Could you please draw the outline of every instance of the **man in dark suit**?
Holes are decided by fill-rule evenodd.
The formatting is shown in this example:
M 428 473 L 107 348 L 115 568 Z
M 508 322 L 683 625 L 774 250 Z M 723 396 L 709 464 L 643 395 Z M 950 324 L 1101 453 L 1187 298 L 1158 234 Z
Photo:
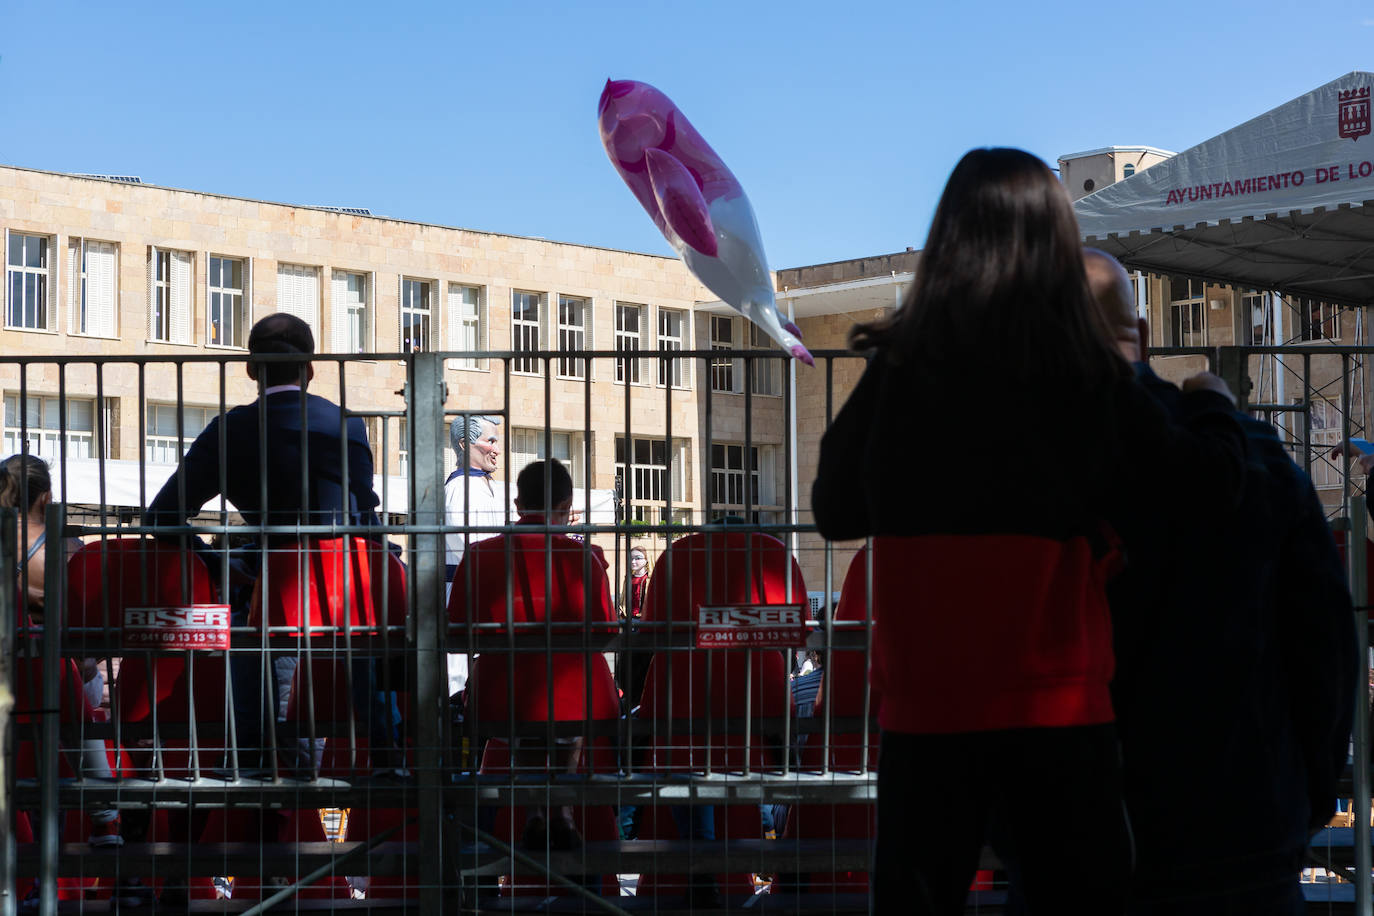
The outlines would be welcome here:
M 145 519 L 152 526 L 181 526 L 213 497 L 222 494 L 237 507 L 248 525 L 379 524 L 375 510 L 380 501 L 373 490 L 373 458 L 362 418 L 344 420 L 339 405 L 304 391 L 314 373 L 310 362 L 248 362 L 247 375 L 264 386 L 261 398 L 253 403 L 235 407 L 221 417 L 215 417 L 196 438 L 174 474 L 150 503 Z M 314 353 L 314 338 L 309 326 L 297 316 L 278 312 L 255 323 L 247 341 L 252 354 L 294 354 L 306 357 Z M 277 534 L 271 540 L 296 537 L 290 534 Z M 345 466 L 348 472 L 346 495 L 343 478 Z M 340 439 L 341 428 L 346 428 L 346 439 Z
M 1272 425 L 1238 414 L 1250 450 L 1245 489 L 1239 507 L 1202 525 L 1181 526 L 1165 512 L 1122 534 L 1128 545 L 1128 570 L 1110 586 L 1117 664 L 1113 693 L 1123 756 L 1124 792 L 1137 843 L 1137 860 L 1129 910 L 1133 915 L 1237 913 L 1295 916 L 1306 911 L 1297 878 L 1310 833 L 1324 825 L 1334 812 L 1338 776 L 1345 763 L 1357 680 L 1353 611 L 1340 560 L 1312 483 L 1288 456 Z M 1114 258 L 1090 249 L 1084 256 L 1089 283 L 1141 383 L 1169 411 L 1180 412 L 1179 389 L 1155 376 L 1144 359 L 1145 323 L 1136 317 L 1129 279 Z

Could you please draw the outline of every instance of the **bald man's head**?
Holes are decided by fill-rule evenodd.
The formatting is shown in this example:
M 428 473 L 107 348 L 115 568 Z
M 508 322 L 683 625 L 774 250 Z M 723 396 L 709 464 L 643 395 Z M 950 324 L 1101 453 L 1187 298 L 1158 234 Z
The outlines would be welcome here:
M 1128 274 L 1118 261 L 1109 254 L 1094 248 L 1084 248 L 1084 264 L 1089 288 L 1113 331 L 1114 338 L 1123 357 L 1132 362 L 1141 360 L 1141 341 L 1138 318 L 1135 309 L 1133 288 Z

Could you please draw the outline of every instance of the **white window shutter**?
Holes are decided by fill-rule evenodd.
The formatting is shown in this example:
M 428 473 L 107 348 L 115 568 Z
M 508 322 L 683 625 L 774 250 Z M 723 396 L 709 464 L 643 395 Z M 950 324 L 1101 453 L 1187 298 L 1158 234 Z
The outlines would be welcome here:
M 277 271 L 277 311 L 292 314 L 297 314 L 295 301 L 296 291 L 296 286 L 294 282 L 293 273 L 294 268 L 286 265 L 278 264 Z
M 68 241 L 68 275 L 67 295 L 69 316 L 68 333 L 86 333 L 86 328 L 82 327 L 80 320 L 81 288 L 81 275 L 83 240 L 78 237 L 71 237 Z M 53 293 L 57 292 L 54 286 Z
M 458 339 L 459 315 L 463 311 L 459 301 L 462 297 L 457 283 L 448 283 L 448 298 L 444 300 L 447 305 L 444 316 L 448 323 L 447 334 L 444 335 L 444 350 L 460 350 Z
M 84 333 L 105 337 L 116 337 L 117 246 L 109 242 L 85 242 L 87 302 L 87 326 Z
M 464 338 L 467 327 L 463 320 L 467 312 L 466 305 L 463 301 L 463 295 L 464 287 L 457 283 L 448 283 L 448 350 L 467 350 L 469 346 Z
M 745 377 L 745 361 L 741 358 L 733 359 L 733 380 L 734 384 L 733 391 L 742 394 L 749 383 Z M 737 319 L 732 317 L 730 320 L 731 332 L 730 346 L 734 349 L 741 349 L 746 338 L 742 332 L 743 328 L 743 323 L 747 323 L 747 319 Z
M 595 349 L 594 342 L 594 318 L 596 311 L 594 299 L 587 297 L 583 315 L 584 327 L 583 349 L 589 351 Z M 592 381 L 596 379 L 595 360 L 583 360 L 583 367 L 585 376 L 588 381 Z
M 4 308 L 3 318 L 0 322 L 0 326 L 8 326 L 10 322 L 7 304 L 7 297 L 10 285 L 8 274 L 10 230 L 6 227 L 3 232 L 4 247 L 0 254 L 0 258 L 3 258 L 3 265 L 0 265 L 0 270 L 4 271 L 3 275 L 4 282 L 0 284 L 0 308 Z
M 349 323 L 346 300 L 347 294 L 347 283 L 345 273 L 337 270 L 332 272 L 331 283 L 331 352 L 346 353 L 350 342 Z
M 244 267 L 243 316 L 242 338 L 238 341 L 238 346 L 246 348 L 248 338 L 253 322 L 252 266 L 253 258 L 244 258 Z
M 170 253 L 170 311 L 171 339 L 177 343 L 191 343 L 191 306 L 193 281 L 192 258 L 190 252 L 174 251 Z
M 317 341 L 319 337 L 318 317 L 319 289 L 318 269 L 299 265 L 286 265 L 278 264 L 278 310 L 299 317 L 309 325 Z
M 321 332 L 320 323 L 321 302 L 320 285 L 320 269 L 314 267 L 304 268 L 304 284 L 305 308 L 309 311 L 306 320 L 310 323 L 317 348 L 321 346 L 320 336 Z
M 150 246 L 148 250 L 148 257 L 146 270 L 147 280 L 147 311 L 146 315 L 147 331 L 147 340 L 157 339 L 157 330 L 155 318 L 156 310 L 156 267 L 158 252 L 156 247 Z
M 47 321 L 46 329 L 52 331 L 58 331 L 57 317 L 59 306 L 58 290 L 60 254 L 58 250 L 58 235 L 49 237 L 49 250 L 48 271 L 49 271 L 46 315 Z

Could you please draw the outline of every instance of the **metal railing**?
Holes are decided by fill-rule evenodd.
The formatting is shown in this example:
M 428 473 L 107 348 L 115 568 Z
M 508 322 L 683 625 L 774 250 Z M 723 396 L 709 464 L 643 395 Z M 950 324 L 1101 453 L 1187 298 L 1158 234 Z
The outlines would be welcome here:
M 862 357 L 821 350 L 813 373 L 783 362 L 781 393 L 754 393 L 755 364 L 785 359 L 774 350 L 587 352 L 583 380 L 556 378 L 557 351 L 316 356 L 312 391 L 324 390 L 339 407 L 331 428 L 309 437 L 311 405 L 297 395 L 278 419 L 255 407 L 256 469 L 274 466 L 268 423 L 284 422 L 299 449 L 292 483 L 304 494 L 319 486 L 310 456 L 329 458 L 344 495 L 359 464 L 347 449 L 351 418 L 369 421 L 379 521 L 273 501 L 282 482 L 259 473 L 254 506 L 211 500 L 191 523 L 156 523 L 145 516 L 161 482 L 145 456 L 147 403 L 215 401 L 221 421 L 235 402 L 258 403 L 268 385 L 233 382 L 248 356 L 0 358 L 0 387 L 18 396 L 89 397 L 117 407 L 96 413 L 98 457 L 79 461 L 60 412 L 52 474 L 62 499 L 44 517 L 45 530 L 82 538 L 98 582 L 73 578 L 62 536 L 45 540 L 44 623 L 35 626 L 0 588 L 0 725 L 6 713 L 4 689 L 16 687 L 5 760 L 6 829 L 21 811 L 34 834 L 30 844 L 6 830 L 2 905 L 12 913 L 35 876 L 38 912 L 56 913 L 59 896 L 102 910 L 107 896 L 182 893 L 253 911 L 299 899 L 339 909 L 366 895 L 370 908 L 509 911 L 560 895 L 585 901 L 587 912 L 623 912 L 619 875 L 640 875 L 640 892 L 696 910 L 719 892 L 733 908 L 769 883 L 799 911 L 867 912 L 868 835 L 851 824 L 871 816 L 877 731 L 866 681 L 824 692 L 810 717 L 794 712 L 796 653 L 775 648 L 713 649 L 699 646 L 695 602 L 807 606 L 807 588 L 825 595 L 817 614 L 804 613 L 804 646 L 824 653 L 827 671 L 866 671 L 875 614 L 869 598 L 851 618 L 838 620 L 834 601 L 854 548 L 820 542 L 803 504 L 810 473 L 797 443 L 814 444 L 849 392 L 835 389 L 836 370 Z M 448 426 L 456 417 L 499 415 L 505 442 L 514 428 L 538 428 L 546 456 L 559 432 L 577 433 L 582 472 L 575 521 L 518 525 L 509 462 L 495 476 L 506 501 L 498 519 L 446 512 Z M 1242 404 L 1265 417 L 1290 417 L 1284 440 L 1304 469 L 1328 461 L 1311 434 L 1311 395 L 1338 386 L 1342 440 L 1363 431 L 1367 409 L 1352 396 L 1353 347 L 1284 348 L 1281 352 L 1303 395 L 1283 404 Z M 201 651 L 129 644 L 130 603 L 115 593 L 114 572 L 121 540 L 140 544 L 127 591 L 149 607 L 210 603 L 230 606 L 229 648 Z M 460 535 L 470 543 L 501 534 L 499 619 L 450 615 L 445 538 Z M 615 611 L 603 621 L 516 618 L 523 575 L 540 584 L 531 606 L 575 595 L 584 614 L 600 600 L 600 573 Z M 805 806 L 851 826 L 822 838 L 767 838 L 761 808 Z M 598 709 L 596 687 L 614 667 L 620 689 L 647 657 L 656 668 L 651 710 Z M 483 684 L 469 681 L 465 706 L 449 697 L 448 655 L 490 658 L 504 712 L 484 714 Z M 661 617 L 629 615 L 631 545 L 656 555 L 649 585 L 667 595 Z M 631 472 L 636 439 L 662 444 L 662 468 L 685 482 L 642 499 Z M 743 448 L 741 502 L 724 505 L 712 501 L 713 443 Z M 546 809 L 549 824 L 570 806 L 582 840 L 568 849 L 552 827 L 529 849 L 513 808 Z M 1354 559 L 1362 554 L 1363 497 L 1346 456 L 1329 514 L 1351 520 Z M 21 568 L 18 595 L 26 595 L 25 524 L 0 511 L 0 569 Z M 1158 354 L 1202 357 L 1234 381 L 1276 348 Z M 696 363 L 692 389 L 652 384 L 663 372 L 613 372 L 627 362 Z M 88 826 L 118 810 L 125 844 L 78 857 Z M 92 716 L 70 697 L 89 659 L 111 685 Z M 1356 810 L 1370 810 L 1363 717 L 1356 726 Z M 711 366 L 724 357 L 743 362 L 738 393 L 713 392 Z M 639 839 L 591 829 L 640 808 Z M 548 716 L 517 714 L 517 693 L 537 681 Z M 557 545 L 574 553 L 575 587 L 556 592 Z M 230 440 L 214 440 L 218 491 L 231 489 Z M 160 593 L 149 556 L 171 549 L 178 570 Z M 205 591 L 196 593 L 199 562 L 177 547 L 205 536 Z M 520 565 L 515 534 L 542 542 L 537 567 Z M 1369 836 L 1366 816 L 1356 864 L 1367 908 Z M 319 811 L 348 811 L 343 837 L 325 830 Z M 451 589 L 477 592 L 475 566 L 460 566 Z M 85 759 L 95 741 L 113 761 L 107 776 Z M 448 359 L 484 359 L 488 373 L 448 368 Z M 1362 562 L 1352 559 L 1358 606 L 1364 610 Z M 170 445 L 183 453 L 198 431 L 181 429 Z M 540 366 L 537 377 L 512 372 L 517 359 Z M 753 485 L 752 449 L 768 456 Z M 571 700 L 555 674 L 576 682 Z M 404 453 L 408 473 L 390 474 Z M 762 503 L 774 517 L 752 521 Z

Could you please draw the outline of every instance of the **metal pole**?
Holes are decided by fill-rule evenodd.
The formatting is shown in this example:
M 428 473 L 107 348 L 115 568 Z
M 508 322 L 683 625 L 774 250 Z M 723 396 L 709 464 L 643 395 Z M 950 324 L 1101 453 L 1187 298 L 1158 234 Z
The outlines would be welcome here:
M 418 874 L 432 877 L 450 872 L 443 869 L 443 773 L 449 750 L 440 746 L 441 717 L 447 717 L 447 690 L 439 690 L 440 681 L 447 685 L 445 645 L 447 616 L 444 610 L 444 539 L 442 533 L 415 534 L 414 603 L 418 710 L 416 728 L 420 858 Z M 415 523 L 432 526 L 444 524 L 444 478 L 441 452 L 444 427 L 444 363 L 438 353 L 424 352 L 410 355 L 409 428 L 413 437 L 412 479 L 412 518 Z M 420 912 L 426 916 L 440 916 L 444 909 L 444 889 L 438 880 L 425 880 L 420 888 Z
M 788 392 L 786 402 L 787 415 L 788 459 L 787 475 L 789 496 L 787 510 L 787 521 L 790 526 L 787 533 L 787 542 L 793 557 L 797 562 L 801 562 L 799 538 L 795 527 L 800 523 L 799 511 L 798 446 L 797 359 L 787 359 L 786 364 Z M 795 323 L 794 299 L 787 298 L 787 316 L 789 322 Z
M 1369 761 L 1369 723 L 1368 668 L 1369 664 L 1368 601 L 1366 530 L 1366 498 L 1360 494 L 1350 500 L 1350 530 L 1349 571 L 1352 595 L 1356 613 L 1356 642 L 1360 665 L 1366 669 L 1366 676 L 1357 683 L 1353 730 L 1354 838 L 1356 881 L 1356 913 L 1360 916 L 1374 916 L 1374 910 L 1371 906 L 1371 804 Z
M 15 589 L 0 588 L 0 915 L 14 916 L 17 906 L 15 898 L 15 856 L 14 836 L 9 828 L 11 817 L 10 802 L 13 797 L 13 770 L 9 765 L 13 758 L 13 743 L 10 731 L 10 716 L 14 703 L 12 661 L 17 614 Z M 9 570 L 18 567 L 17 514 L 14 509 L 0 508 L 0 569 Z
M 40 828 L 39 832 L 41 889 L 40 916 L 54 916 L 57 912 L 57 880 L 61 816 L 58 806 L 58 768 L 62 693 L 59 679 L 62 672 L 59 641 L 65 625 L 64 604 L 65 567 L 62 554 L 65 526 L 65 507 L 59 503 L 50 503 L 46 509 L 45 522 L 46 539 L 42 641 L 42 721 L 38 763 L 40 778 Z

